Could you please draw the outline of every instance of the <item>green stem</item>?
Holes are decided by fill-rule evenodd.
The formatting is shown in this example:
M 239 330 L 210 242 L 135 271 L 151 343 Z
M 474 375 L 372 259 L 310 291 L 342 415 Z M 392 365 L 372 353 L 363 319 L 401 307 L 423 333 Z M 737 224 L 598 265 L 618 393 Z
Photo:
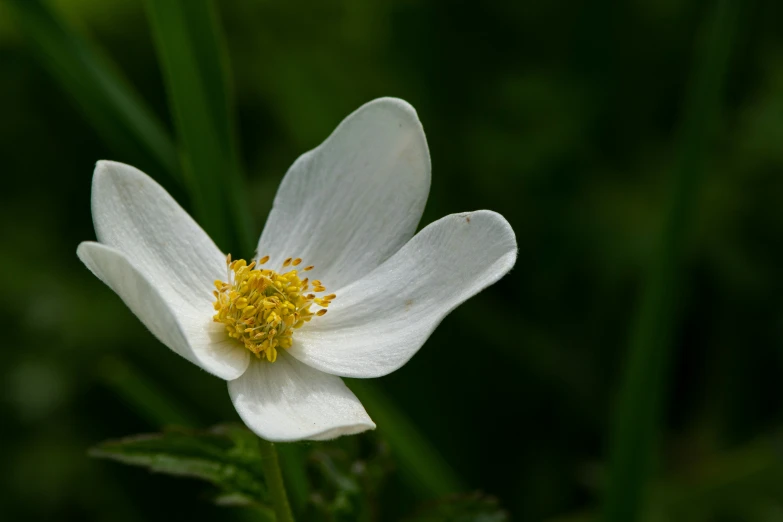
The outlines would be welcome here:
M 259 439 L 260 450 L 261 454 L 263 471 L 272 501 L 277 520 L 277 522 L 294 522 L 294 520 L 288 500 L 278 459 L 277 451 L 273 443 L 263 439 Z
M 714 3 L 700 47 L 684 113 L 679 145 L 679 157 L 674 168 L 674 185 L 657 250 L 652 260 L 638 313 L 631 335 L 630 348 L 615 414 L 610 453 L 609 479 L 603 509 L 603 521 L 608 522 L 628 522 L 639 520 L 644 508 L 649 481 L 654 472 L 669 372 L 668 366 L 676 333 L 678 304 L 682 301 L 681 276 L 692 215 L 697 203 L 698 189 L 711 152 L 711 141 L 722 105 L 732 42 L 740 3 L 733 0 L 721 0 Z

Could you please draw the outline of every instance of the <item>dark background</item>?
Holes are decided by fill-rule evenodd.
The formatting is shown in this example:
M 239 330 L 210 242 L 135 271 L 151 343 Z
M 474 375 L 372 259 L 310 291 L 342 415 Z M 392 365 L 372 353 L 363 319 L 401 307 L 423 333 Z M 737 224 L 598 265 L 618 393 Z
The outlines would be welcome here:
M 492 493 L 516 520 L 575 520 L 597 508 L 606 481 L 612 417 L 644 278 L 665 215 L 700 35 L 714 3 L 653 0 L 586 2 L 304 1 L 233 0 L 219 3 L 232 69 L 240 139 L 255 230 L 260 233 L 280 179 L 297 156 L 319 144 L 346 115 L 371 98 L 390 95 L 404 98 L 417 109 L 429 142 L 433 168 L 432 187 L 422 226 L 448 213 L 487 208 L 504 214 L 515 230 L 521 253 L 511 274 L 449 315 L 409 365 L 375 382 L 447 461 L 466 489 Z M 242 510 L 212 507 L 203 496 L 208 487 L 86 457 L 86 449 L 102 440 L 161 428 L 129 393 L 148 388 L 152 406 L 162 393 L 204 427 L 236 418 L 223 383 L 179 358 L 157 342 L 113 294 L 84 268 L 74 253 L 79 242 L 94 238 L 89 203 L 92 168 L 98 158 L 136 163 L 107 146 L 31 52 L 29 41 L 0 0 L 0 323 L 3 335 L 0 352 L 0 518 L 7 520 L 96 520 L 239 519 Z M 783 8 L 775 1 L 744 2 L 738 11 L 725 88 L 710 136 L 704 173 L 695 198 L 674 308 L 676 320 L 662 431 L 651 493 L 656 503 L 702 506 L 681 520 L 783 521 L 783 454 L 767 444 L 781 428 L 783 204 Z M 163 120 L 170 123 L 166 94 L 142 1 L 61 0 L 52 3 L 78 31 L 100 46 Z M 392 470 L 381 495 L 386 519 L 396 519 L 430 496 Z M 186 194 L 166 185 L 187 208 Z

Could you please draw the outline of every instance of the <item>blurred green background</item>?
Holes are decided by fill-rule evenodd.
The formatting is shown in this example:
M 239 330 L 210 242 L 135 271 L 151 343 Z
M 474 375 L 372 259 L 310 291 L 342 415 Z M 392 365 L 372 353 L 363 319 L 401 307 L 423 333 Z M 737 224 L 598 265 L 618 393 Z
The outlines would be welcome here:
M 482 491 L 495 497 L 515 520 L 551 521 L 597 520 L 601 507 L 630 497 L 635 479 L 642 482 L 644 520 L 783 521 L 783 451 L 780 380 L 783 369 L 783 4 L 774 0 L 728 4 L 658 0 L 580 2 L 306 1 L 219 1 L 219 23 L 225 38 L 239 147 L 252 234 L 259 235 L 279 181 L 295 157 L 319 144 L 352 110 L 376 96 L 401 96 L 417 109 L 429 141 L 434 179 L 422 226 L 448 213 L 487 208 L 503 213 L 517 233 L 520 253 L 516 267 L 506 278 L 450 314 L 411 363 L 360 393 L 379 432 L 334 444 L 352 456 L 357 444 L 372 447 L 370 463 L 388 470 L 374 500 L 381 520 L 398 520 L 422 503 L 452 492 Z M 101 84 L 57 56 L 72 49 L 48 38 L 29 13 L 48 13 L 66 33 L 89 42 L 74 63 L 95 52 L 136 91 L 169 136 L 176 132 L 146 5 L 140 0 L 0 0 L 0 220 L 0 323 L 7 334 L 0 352 L 0 518 L 4 520 L 252 520 L 243 509 L 211 506 L 206 486 L 86 457 L 87 449 L 105 439 L 158 430 L 166 423 L 203 427 L 237 419 L 223 383 L 188 364 L 156 341 L 114 295 L 85 269 L 74 254 L 78 242 L 94 238 L 89 204 L 92 167 L 102 157 L 133 164 L 153 174 L 188 209 L 188 195 L 156 158 L 111 131 L 112 114 L 100 98 Z M 281 449 L 289 469 L 304 461 L 311 471 L 316 444 Z M 313 492 L 291 492 L 298 513 L 310 513 Z

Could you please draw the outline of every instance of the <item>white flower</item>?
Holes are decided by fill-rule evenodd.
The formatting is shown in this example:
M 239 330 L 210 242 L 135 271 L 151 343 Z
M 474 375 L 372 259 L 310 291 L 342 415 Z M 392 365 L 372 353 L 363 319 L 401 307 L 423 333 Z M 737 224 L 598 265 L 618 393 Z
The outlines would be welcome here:
M 367 103 L 345 119 L 322 145 L 298 158 L 283 179 L 258 245 L 257 255 L 271 258 L 262 266 L 276 271 L 252 276 L 266 284 L 255 298 L 256 310 L 243 312 L 237 270 L 249 276 L 243 261 L 227 272 L 226 257 L 208 236 L 162 187 L 142 172 L 125 164 L 98 161 L 92 184 L 92 211 L 98 242 L 83 242 L 77 250 L 78 256 L 91 271 L 121 297 L 130 309 L 163 344 L 208 372 L 228 381 L 229 394 L 242 420 L 260 436 L 271 441 L 322 440 L 375 428 L 374 423 L 340 377 L 370 378 L 386 375 L 407 363 L 450 310 L 507 274 L 517 259 L 516 239 L 510 226 L 500 214 L 485 210 L 446 216 L 414 234 L 426 203 L 430 182 L 430 158 L 424 133 L 414 109 L 401 99 L 383 98 Z M 244 344 L 226 333 L 246 316 L 252 319 Z M 456 346 L 449 356 L 469 356 L 481 347 Z M 491 313 L 475 321 L 475 328 L 493 328 Z M 312 306 L 323 312 L 329 305 L 328 314 L 300 320 Z M 308 300 L 307 307 L 284 304 L 288 297 Z M 296 282 L 309 265 L 312 282 Z M 284 274 L 301 262 L 295 281 Z M 304 291 L 325 292 L 328 286 L 330 295 L 319 298 Z M 273 278 L 283 277 L 283 284 L 275 288 Z M 279 313 L 271 314 L 263 309 L 267 305 Z M 291 341 L 281 340 L 284 331 Z

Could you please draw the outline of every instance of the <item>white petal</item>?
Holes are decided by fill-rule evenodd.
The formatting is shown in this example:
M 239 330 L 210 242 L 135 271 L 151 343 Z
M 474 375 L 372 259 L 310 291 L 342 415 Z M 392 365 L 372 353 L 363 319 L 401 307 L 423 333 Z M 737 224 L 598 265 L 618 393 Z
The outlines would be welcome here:
M 258 256 L 272 255 L 269 267 L 275 269 L 286 257 L 301 257 L 305 264 L 317 267 L 310 275 L 311 279 L 320 279 L 331 290 L 337 289 L 358 279 L 375 268 L 395 252 L 413 236 L 425 205 L 430 185 L 430 159 L 424 132 L 414 109 L 404 101 L 392 98 L 383 98 L 369 102 L 347 117 L 319 147 L 299 157 L 287 173 L 280 186 L 271 212 L 258 245 Z
M 248 368 L 250 352 L 229 338 L 224 331 L 224 325 L 212 322 L 211 303 L 190 303 L 168 286 L 157 287 L 129 261 L 124 254 L 110 247 L 95 242 L 82 242 L 76 252 L 85 265 L 117 294 L 150 331 L 163 343 L 175 352 L 207 371 L 225 380 L 237 379 Z
M 517 254 L 516 239 L 510 226 L 502 216 L 489 210 L 450 215 L 426 227 L 385 263 L 361 280 L 339 291 L 326 316 L 316 318 L 296 332 L 290 354 L 306 364 L 325 372 L 348 377 L 378 377 L 398 369 L 416 353 L 443 318 L 461 303 L 498 280 L 513 267 Z M 489 309 L 484 316 L 476 318 L 475 328 L 493 328 L 492 313 Z M 450 355 L 471 354 L 475 349 L 470 346 L 455 346 Z
M 209 237 L 166 191 L 146 174 L 128 165 L 101 160 L 96 166 L 92 188 L 92 213 L 98 241 L 119 251 L 157 288 L 180 294 L 182 298 L 194 302 L 212 302 L 213 280 L 225 277 L 225 257 Z
M 237 412 L 248 427 L 264 439 L 278 442 L 304 440 L 325 440 L 376 428 L 374 424 L 355 395 L 349 390 L 339 377 L 323 373 L 306 366 L 282 351 L 274 363 L 254 359 L 245 373 L 239 378 L 228 383 L 229 392 Z

